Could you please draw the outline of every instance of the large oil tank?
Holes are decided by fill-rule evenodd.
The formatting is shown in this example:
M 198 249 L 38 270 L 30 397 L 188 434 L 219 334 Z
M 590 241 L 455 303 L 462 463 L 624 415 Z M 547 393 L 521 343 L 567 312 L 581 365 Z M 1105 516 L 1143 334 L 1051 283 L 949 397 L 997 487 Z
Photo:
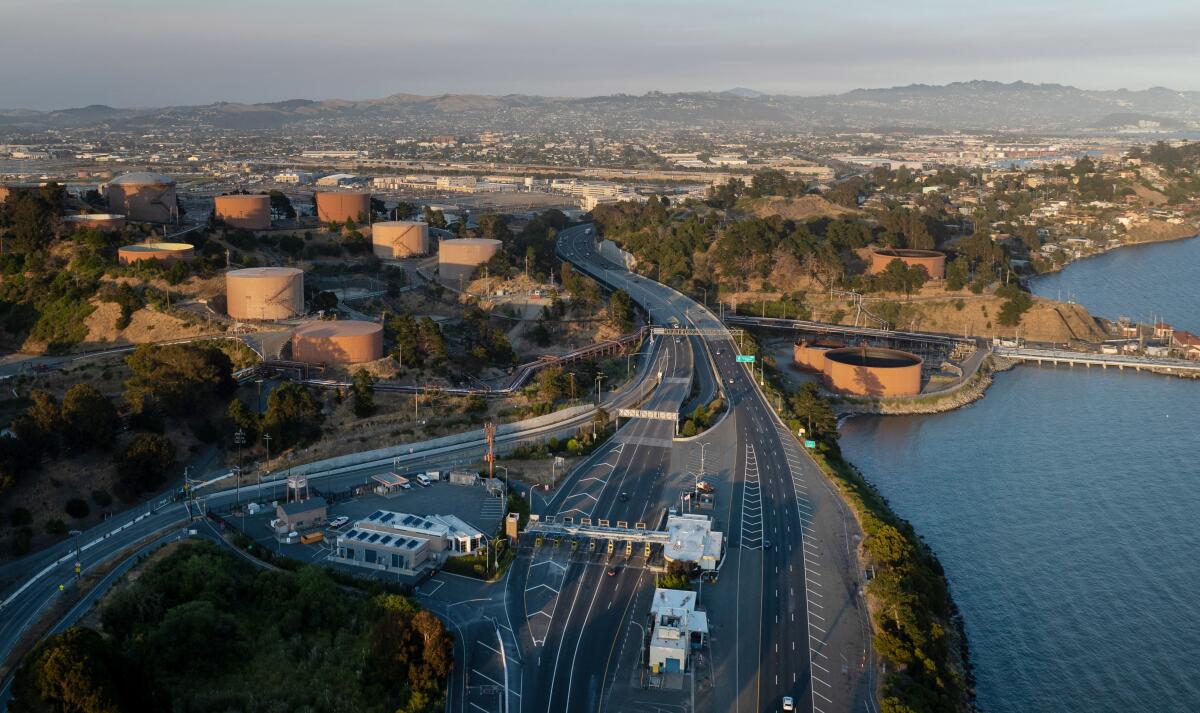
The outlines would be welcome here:
M 232 227 L 253 230 L 265 230 L 271 228 L 271 218 L 270 199 L 268 195 L 256 194 L 236 194 L 232 195 L 215 196 L 214 201 L 215 217 Z
M 128 220 L 163 223 L 177 222 L 179 217 L 175 181 L 166 175 L 149 172 L 135 172 L 119 176 L 105 185 L 109 213 L 124 214 Z
M 374 223 L 371 227 L 372 242 L 375 255 L 383 259 L 398 259 L 427 254 L 429 250 L 429 232 L 427 223 L 414 221 L 389 221 Z
M 95 229 L 109 231 L 122 230 L 125 226 L 125 215 L 102 213 L 100 214 L 85 214 L 66 216 L 62 220 L 74 229 Z
M 363 192 L 349 192 L 317 191 L 315 195 L 317 214 L 318 219 L 324 223 L 332 222 L 343 223 L 348 219 L 354 222 L 364 222 L 370 214 L 370 194 Z
M 303 313 L 303 271 L 297 268 L 279 267 L 262 267 L 233 270 L 226 273 L 226 302 L 228 315 L 234 319 L 263 320 L 286 319 Z
M 126 265 L 145 260 L 156 260 L 169 263 L 173 261 L 190 259 L 194 257 L 194 247 L 187 243 L 172 243 L 159 242 L 122 246 L 118 251 L 118 260 L 120 264 Z
M 469 279 L 477 268 L 490 260 L 502 247 L 501 241 L 493 239 L 475 238 L 441 240 L 439 244 L 439 279 L 455 287 Z
M 793 349 L 793 361 L 796 366 L 808 370 L 823 373 L 825 368 L 825 355 L 830 350 L 844 347 L 845 343 L 819 340 L 815 341 L 802 340 L 795 343 Z
M 871 250 L 870 264 L 868 270 L 869 274 L 877 274 L 883 272 L 893 260 L 899 260 L 907 266 L 917 266 L 925 269 L 930 279 L 941 280 L 945 275 L 945 254 L 937 251 L 927 250 L 884 248 L 879 248 Z
M 296 329 L 292 338 L 292 355 L 295 360 L 309 363 L 350 364 L 373 361 L 383 357 L 383 324 L 366 321 L 353 320 L 331 321 L 320 320 L 308 323 Z
M 897 350 L 868 347 L 851 347 L 825 351 L 825 381 L 830 390 L 850 395 L 878 398 L 917 395 L 921 389 L 921 373 L 923 360 L 914 354 Z

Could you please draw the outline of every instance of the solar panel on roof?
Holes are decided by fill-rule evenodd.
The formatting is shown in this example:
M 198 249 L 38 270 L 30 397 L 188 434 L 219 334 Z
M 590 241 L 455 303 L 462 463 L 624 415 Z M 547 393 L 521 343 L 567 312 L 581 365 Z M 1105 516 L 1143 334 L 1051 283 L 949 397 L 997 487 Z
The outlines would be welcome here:
M 403 519 L 402 524 L 409 525 L 417 519 L 412 515 L 408 515 Z
M 375 533 L 367 540 L 372 543 L 376 542 L 380 538 L 380 534 L 379 533 Z
M 357 538 L 357 539 L 362 540 L 366 539 L 369 535 L 369 533 L 365 531 L 363 531 L 358 533 Z
M 414 548 L 419 544 L 417 540 L 410 540 L 404 545 L 408 548 Z
M 376 511 L 370 515 L 367 519 L 374 521 L 379 519 L 383 515 L 383 511 Z
M 382 522 L 387 523 L 394 519 L 395 515 L 394 513 L 389 512 L 382 518 Z
M 392 540 L 392 536 L 388 535 L 386 535 L 381 539 L 380 543 L 383 544 L 387 544 L 391 542 Z

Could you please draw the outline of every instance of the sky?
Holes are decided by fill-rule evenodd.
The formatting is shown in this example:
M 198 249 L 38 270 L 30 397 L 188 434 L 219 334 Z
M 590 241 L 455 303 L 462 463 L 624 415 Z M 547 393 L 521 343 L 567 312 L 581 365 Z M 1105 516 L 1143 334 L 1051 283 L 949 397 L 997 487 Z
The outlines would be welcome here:
M 1154 86 L 1200 91 L 1200 0 L 990 0 L 860 0 L 853 2 L 798 0 L 215 0 L 185 3 L 174 0 L 0 0 L 0 108 L 52 109 L 98 104 L 132 107 L 293 99 L 368 99 L 400 93 L 431 95 L 452 93 L 578 96 L 655 91 L 718 91 L 741 86 L 772 93 L 810 95 L 914 83 L 937 84 L 975 79 L 1062 83 L 1089 89 L 1143 89 Z

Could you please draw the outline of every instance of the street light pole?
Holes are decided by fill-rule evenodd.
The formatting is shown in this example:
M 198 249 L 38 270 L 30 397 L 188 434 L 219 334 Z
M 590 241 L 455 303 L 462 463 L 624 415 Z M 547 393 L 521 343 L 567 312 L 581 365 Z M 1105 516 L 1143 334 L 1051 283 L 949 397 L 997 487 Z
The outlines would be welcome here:
M 270 441 L 272 440 L 272 436 L 268 433 L 265 433 L 263 437 L 266 445 L 267 455 L 267 472 L 270 473 L 271 471 L 271 464 Z
M 76 556 L 74 568 L 76 582 L 78 582 L 81 576 L 81 549 L 79 539 L 82 533 L 80 530 L 72 530 L 68 533 L 75 536 L 76 552 Z

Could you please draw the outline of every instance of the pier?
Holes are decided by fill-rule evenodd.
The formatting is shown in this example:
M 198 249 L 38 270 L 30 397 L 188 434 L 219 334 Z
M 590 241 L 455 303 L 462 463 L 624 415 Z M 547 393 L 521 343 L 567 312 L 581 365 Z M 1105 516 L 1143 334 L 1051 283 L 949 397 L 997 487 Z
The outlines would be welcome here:
M 1096 366 L 1105 369 L 1112 367 L 1121 370 L 1129 369 L 1139 372 L 1143 371 L 1189 378 L 1200 378 L 1200 362 L 1166 358 L 1153 358 L 1141 356 L 1111 355 L 1065 350 L 996 346 L 993 352 L 998 356 L 1026 363 L 1059 365 L 1092 367 Z

